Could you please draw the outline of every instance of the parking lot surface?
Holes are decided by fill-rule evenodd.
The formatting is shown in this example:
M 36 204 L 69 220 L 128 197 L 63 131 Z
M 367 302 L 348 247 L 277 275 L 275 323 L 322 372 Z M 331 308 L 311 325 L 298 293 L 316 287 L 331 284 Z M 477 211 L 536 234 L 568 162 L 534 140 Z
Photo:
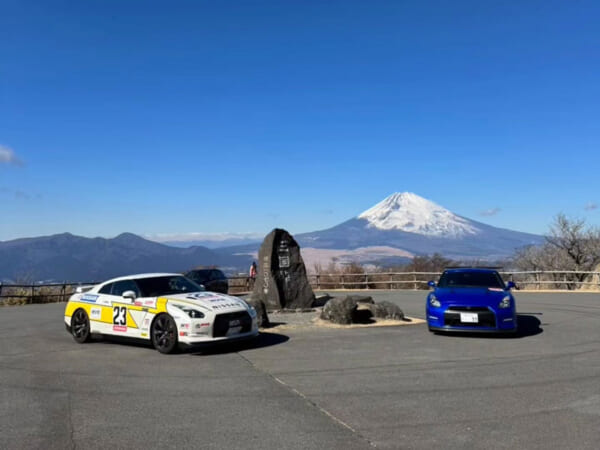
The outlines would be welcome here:
M 438 335 L 429 333 L 425 325 L 350 329 L 289 328 L 284 331 L 266 330 L 254 344 L 219 347 L 205 352 L 187 352 L 171 356 L 162 355 L 147 346 L 102 340 L 79 346 L 66 332 L 62 320 L 64 304 L 36 305 L 0 308 L 0 448 L 155 448 L 162 446 L 185 448 L 315 449 L 422 448 L 516 448 L 539 449 L 560 448 L 597 449 L 600 438 L 600 294 L 517 293 L 520 332 L 514 338 L 474 335 Z M 387 300 L 399 304 L 408 316 L 424 318 L 424 292 L 400 291 L 370 292 L 376 301 Z

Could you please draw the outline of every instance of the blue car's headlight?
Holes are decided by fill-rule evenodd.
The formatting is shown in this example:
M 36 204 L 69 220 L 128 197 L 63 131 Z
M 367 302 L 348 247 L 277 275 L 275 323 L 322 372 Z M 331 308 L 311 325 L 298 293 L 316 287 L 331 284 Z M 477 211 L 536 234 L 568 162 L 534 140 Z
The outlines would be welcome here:
M 509 308 L 511 305 L 510 296 L 505 296 L 499 304 L 499 308 L 504 308 L 502 309 Z
M 438 300 L 434 294 L 430 294 L 429 299 L 429 304 L 434 307 L 440 307 L 441 305 L 440 301 Z

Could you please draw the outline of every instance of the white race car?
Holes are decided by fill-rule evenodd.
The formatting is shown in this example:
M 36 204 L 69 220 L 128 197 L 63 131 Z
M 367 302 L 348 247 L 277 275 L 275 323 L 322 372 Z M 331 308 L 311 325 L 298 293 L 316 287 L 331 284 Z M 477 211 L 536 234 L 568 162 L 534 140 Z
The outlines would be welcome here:
M 135 275 L 112 279 L 93 287 L 85 292 L 79 292 L 71 296 L 66 306 L 65 315 L 66 328 L 79 344 L 88 341 L 92 334 L 112 335 L 151 341 L 155 348 L 162 353 L 171 353 L 179 346 L 192 346 L 198 344 L 255 337 L 258 333 L 257 316 L 256 310 L 241 299 L 227 295 L 206 291 L 200 286 L 180 274 L 161 273 Z

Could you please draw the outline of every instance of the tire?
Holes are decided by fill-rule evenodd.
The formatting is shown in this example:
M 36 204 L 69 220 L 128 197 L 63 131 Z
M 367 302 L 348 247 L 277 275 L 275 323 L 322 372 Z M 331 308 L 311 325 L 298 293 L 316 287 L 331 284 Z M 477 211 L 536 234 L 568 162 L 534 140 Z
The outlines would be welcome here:
M 173 318 L 168 314 L 160 314 L 154 320 L 151 327 L 151 338 L 154 348 L 161 353 L 166 354 L 172 353 L 177 349 L 178 343 L 177 327 Z
M 74 313 L 71 318 L 71 333 L 75 341 L 79 343 L 83 343 L 88 342 L 91 338 L 90 326 L 90 322 L 87 314 L 84 309 L 77 309 Z

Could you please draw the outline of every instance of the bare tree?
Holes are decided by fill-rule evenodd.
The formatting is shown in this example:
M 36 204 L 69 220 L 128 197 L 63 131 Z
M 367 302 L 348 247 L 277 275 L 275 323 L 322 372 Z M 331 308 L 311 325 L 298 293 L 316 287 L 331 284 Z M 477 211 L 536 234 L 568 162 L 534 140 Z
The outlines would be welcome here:
M 587 227 L 585 221 L 581 219 L 569 219 L 562 213 L 557 215 L 551 227 L 545 243 L 541 246 L 531 246 L 523 248 L 516 253 L 514 261 L 518 269 L 535 271 L 544 270 L 564 270 L 576 272 L 569 274 L 555 274 L 550 278 L 558 283 L 566 283 L 568 289 L 574 289 L 578 286 L 573 282 L 584 282 L 588 276 L 585 272 L 593 271 L 600 263 L 600 229 L 592 227 Z
M 564 214 L 560 214 L 555 218 L 555 223 L 551 226 L 550 235 L 546 238 L 547 242 L 565 255 L 572 270 L 591 271 L 600 263 L 600 230 L 597 228 L 586 227 L 585 220 L 581 219 L 575 220 L 570 220 Z M 582 274 L 581 281 L 585 278 L 585 274 Z

